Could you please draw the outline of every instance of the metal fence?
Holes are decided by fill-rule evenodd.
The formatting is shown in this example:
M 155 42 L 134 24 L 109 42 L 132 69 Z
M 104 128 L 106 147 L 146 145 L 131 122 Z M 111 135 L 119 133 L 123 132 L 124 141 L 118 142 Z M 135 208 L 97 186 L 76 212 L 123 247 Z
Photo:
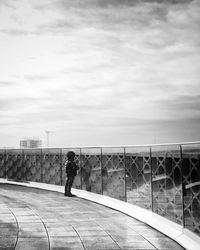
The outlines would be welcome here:
M 76 154 L 76 161 L 80 168 L 79 172 L 75 179 L 74 188 L 81 189 L 115 198 L 147 209 L 179 224 L 200 236 L 200 142 L 192 143 L 142 146 L 112 147 L 93 147 L 54 149 L 10 149 L 8 150 L 0 149 L 0 178 L 5 178 L 20 181 L 32 181 L 60 185 L 65 185 L 66 175 L 64 165 L 66 159 L 66 155 L 69 150 L 73 150 Z

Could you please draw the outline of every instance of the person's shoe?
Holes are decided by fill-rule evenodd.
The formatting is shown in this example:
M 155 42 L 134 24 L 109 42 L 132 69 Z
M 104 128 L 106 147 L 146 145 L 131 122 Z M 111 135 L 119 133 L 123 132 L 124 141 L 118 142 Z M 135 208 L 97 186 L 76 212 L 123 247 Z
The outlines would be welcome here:
M 69 193 L 71 194 L 64 194 L 64 196 L 71 197 L 75 197 L 76 195 Z

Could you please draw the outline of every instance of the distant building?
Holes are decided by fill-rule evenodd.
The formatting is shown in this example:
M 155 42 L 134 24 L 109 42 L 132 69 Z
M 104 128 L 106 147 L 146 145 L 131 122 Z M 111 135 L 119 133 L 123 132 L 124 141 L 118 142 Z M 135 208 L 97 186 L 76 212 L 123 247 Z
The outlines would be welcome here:
M 20 140 L 20 148 L 24 149 L 29 148 L 40 148 L 42 145 L 42 141 L 38 139 L 34 138 L 25 138 L 27 139 Z

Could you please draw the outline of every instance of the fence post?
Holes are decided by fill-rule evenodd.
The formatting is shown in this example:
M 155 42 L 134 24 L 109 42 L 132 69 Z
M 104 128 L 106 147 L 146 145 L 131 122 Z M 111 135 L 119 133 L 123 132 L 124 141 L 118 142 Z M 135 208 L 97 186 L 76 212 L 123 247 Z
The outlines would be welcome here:
M 4 178 L 7 178 L 7 171 L 6 164 L 7 166 L 6 161 L 6 157 L 7 159 L 6 154 L 6 148 L 4 151 L 4 157 L 3 158 L 4 164 L 3 169 L 4 167 L 4 175 L 3 173 Z
M 150 145 L 150 168 L 151 174 L 150 174 L 151 188 L 151 208 L 153 213 L 153 175 L 152 171 L 153 167 L 152 164 L 153 166 L 152 159 L 152 149 Z
M 127 190 L 126 175 L 126 165 L 127 167 L 126 160 L 126 149 L 124 146 L 124 185 L 125 193 L 124 194 L 125 202 L 127 202 Z
M 60 150 L 60 185 L 62 186 L 63 183 L 62 178 L 62 163 L 63 165 L 62 160 L 62 147 Z
M 24 149 L 22 149 L 22 180 L 25 180 L 25 160 Z
M 41 153 L 40 167 L 41 165 L 41 180 L 39 181 L 43 182 L 43 155 L 42 148 L 40 153 Z
M 102 146 L 100 149 L 100 161 L 101 175 L 101 193 L 103 196 L 103 169 L 102 156 Z
M 183 156 L 182 147 L 180 144 L 180 149 L 181 161 L 180 165 L 181 173 L 181 180 L 182 184 L 181 182 L 182 190 L 182 221 L 183 219 L 182 224 L 183 228 L 185 227 L 185 223 L 184 208 L 184 192 L 185 194 L 184 188 L 184 184 L 183 169 Z
M 80 147 L 80 154 L 79 152 L 80 157 L 79 155 L 79 160 L 80 174 L 80 181 L 81 191 L 82 189 L 82 159 L 81 161 L 82 151 Z
M 7 180 L 8 178 L 8 167 L 7 164 L 8 166 L 7 162 L 8 164 L 8 159 L 7 150 L 5 150 L 5 176 Z

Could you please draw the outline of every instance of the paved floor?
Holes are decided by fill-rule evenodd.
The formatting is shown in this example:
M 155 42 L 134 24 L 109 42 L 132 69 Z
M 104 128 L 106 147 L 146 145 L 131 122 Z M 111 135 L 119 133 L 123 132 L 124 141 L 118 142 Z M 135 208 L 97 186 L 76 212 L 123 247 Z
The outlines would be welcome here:
M 124 214 L 101 205 L 76 197 L 73 198 L 65 197 L 60 193 L 25 187 L 5 184 L 0 184 L 0 249 L 34 250 L 32 249 L 45 250 L 54 249 L 61 250 L 68 249 L 79 250 L 83 249 L 92 250 L 113 250 L 117 249 L 148 250 L 158 249 L 167 250 L 183 250 L 183 248 L 175 242 L 147 225 Z

